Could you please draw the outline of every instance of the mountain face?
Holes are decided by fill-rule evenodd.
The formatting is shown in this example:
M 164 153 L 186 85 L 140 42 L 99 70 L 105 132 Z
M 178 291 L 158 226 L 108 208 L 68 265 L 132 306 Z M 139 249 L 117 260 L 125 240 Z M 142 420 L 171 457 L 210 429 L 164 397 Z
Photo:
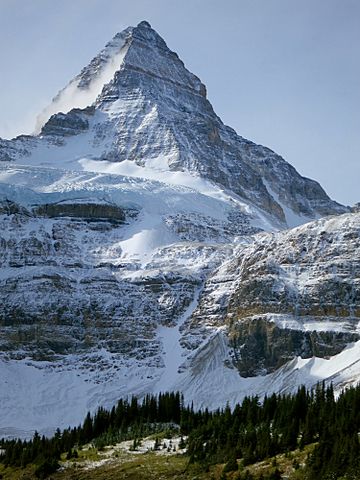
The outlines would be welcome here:
M 0 141 L 0 322 L 0 363 L 1 395 L 0 434 L 25 436 L 35 429 L 46 432 L 80 422 L 87 410 L 112 405 L 120 396 L 179 389 L 198 406 L 214 407 L 239 400 L 245 395 L 291 390 L 301 383 L 312 386 L 320 379 L 331 379 L 339 386 L 358 379 L 357 352 L 359 347 L 359 215 L 331 200 L 317 182 L 300 176 L 293 167 L 270 149 L 250 142 L 222 123 L 206 97 L 206 89 L 146 21 L 117 34 L 105 47 L 56 97 L 38 118 L 38 134 Z
M 42 127 L 38 138 L 21 137 L 0 147 L 0 157 L 6 160 L 24 158 L 52 165 L 48 150 L 53 145 L 59 146 L 53 154 L 68 162 L 81 159 L 82 165 L 90 160 L 118 163 L 124 173 L 135 165 L 169 171 L 190 172 L 194 175 L 198 175 L 235 194 L 248 204 L 269 214 L 283 227 L 328 214 L 344 212 L 344 208 L 331 200 L 316 182 L 302 177 L 285 161 L 269 149 L 255 144 L 238 136 L 235 131 L 224 125 L 214 112 L 206 96 L 206 88 L 197 77 L 188 71 L 176 53 L 169 50 L 164 41 L 145 21 L 116 35 L 100 54 L 92 60 L 88 66 L 58 94 L 39 120 L 44 121 L 50 113 L 55 112 Z M 104 169 L 104 162 L 98 167 Z
M 208 277 L 199 304 L 188 323 L 189 331 L 220 327 L 225 327 L 233 364 L 244 378 L 272 374 L 295 357 L 308 359 L 316 357 L 329 358 L 342 352 L 347 345 L 359 340 L 360 300 L 360 214 L 347 214 L 323 219 L 283 232 L 255 235 L 251 242 L 238 245 L 231 258 L 225 261 L 222 266 Z

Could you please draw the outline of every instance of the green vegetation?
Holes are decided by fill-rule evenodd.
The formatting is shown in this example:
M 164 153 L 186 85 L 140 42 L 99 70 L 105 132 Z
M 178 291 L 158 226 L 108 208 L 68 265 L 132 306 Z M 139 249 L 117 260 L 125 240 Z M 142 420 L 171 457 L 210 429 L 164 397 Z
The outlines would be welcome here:
M 6 479 L 25 478 L 67 478 L 71 479 L 114 478 L 177 478 L 249 480 L 253 479 L 274 480 L 284 477 L 296 480 L 341 479 L 360 479 L 360 446 L 359 442 L 360 418 L 360 387 L 346 389 L 336 400 L 331 386 L 319 385 L 311 392 L 301 387 L 295 395 L 272 395 L 261 402 L 257 397 L 247 398 L 232 410 L 228 407 L 211 413 L 207 410 L 195 411 L 192 407 L 184 406 L 180 393 L 164 393 L 157 397 L 148 395 L 140 403 L 135 397 L 128 401 L 122 400 L 110 411 L 100 408 L 93 416 L 88 414 L 81 426 L 63 431 L 58 430 L 52 438 L 41 437 L 36 433 L 31 441 L 11 440 L 1 440 L 0 447 L 3 451 L 0 461 L 0 476 Z M 145 436 L 154 442 L 153 452 L 114 454 L 114 461 L 102 464 L 97 468 L 84 471 L 76 467 L 82 463 L 105 459 L 105 446 L 131 439 L 131 450 L 137 452 Z M 174 453 L 171 447 L 164 447 L 163 439 L 182 435 L 181 447 L 187 446 L 187 455 Z M 61 462 L 68 462 L 65 470 L 56 472 Z M 166 450 L 168 455 L 159 454 L 160 450 Z
M 306 461 L 306 478 L 310 480 L 332 478 L 355 478 L 360 472 L 360 449 L 358 433 L 360 429 L 360 388 L 351 388 L 342 393 L 336 401 L 332 388 L 319 384 L 315 391 L 309 392 L 303 387 L 294 395 L 273 395 L 264 399 L 263 404 L 256 398 L 246 398 L 242 404 L 236 406 L 232 412 L 229 407 L 211 414 L 201 413 L 202 421 L 189 432 L 188 447 L 191 462 L 199 462 L 205 467 L 214 463 L 229 462 L 234 466 L 233 459 L 241 459 L 243 468 L 280 453 L 288 453 L 316 442 L 317 446 Z M 275 470 L 269 478 L 275 478 L 280 473 Z M 299 466 L 295 461 L 294 468 Z M 239 474 L 239 478 L 243 478 L 243 474 Z M 248 472 L 246 479 L 251 476 Z

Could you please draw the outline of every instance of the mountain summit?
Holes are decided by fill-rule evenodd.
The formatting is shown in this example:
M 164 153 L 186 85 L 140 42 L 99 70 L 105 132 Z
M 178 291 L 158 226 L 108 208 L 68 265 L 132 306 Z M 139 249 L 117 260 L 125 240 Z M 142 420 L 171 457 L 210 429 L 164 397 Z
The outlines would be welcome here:
M 66 113 L 73 108 L 84 108 L 93 104 L 109 82 L 114 83 L 114 76 L 116 72 L 132 70 L 171 82 L 176 83 L 184 88 L 192 89 L 199 92 L 206 93 L 205 87 L 196 76 L 187 71 L 177 55 L 169 50 L 164 40 L 153 30 L 148 22 L 143 21 L 136 27 L 129 27 L 123 31 L 116 34 L 113 38 L 97 56 L 93 58 L 89 65 L 83 68 L 81 72 L 54 98 L 52 102 L 38 118 L 38 130 L 44 125 L 51 115 L 60 111 Z M 108 96 L 107 101 L 113 100 Z
M 293 167 L 268 148 L 257 145 L 237 135 L 233 129 L 224 125 L 213 109 L 206 97 L 206 88 L 199 78 L 187 70 L 177 54 L 171 51 L 163 40 L 147 21 L 143 21 L 136 27 L 130 27 L 117 34 L 105 47 L 55 98 L 39 119 L 41 143 L 64 143 L 64 138 L 76 135 L 87 136 L 82 149 L 78 149 L 77 155 L 94 160 L 104 160 L 110 162 L 133 162 L 139 166 L 153 168 L 164 171 L 182 171 L 205 178 L 238 196 L 257 211 L 262 211 L 279 226 L 292 226 L 325 215 L 344 212 L 345 208 L 330 199 L 317 182 L 300 176 Z M 22 139 L 20 143 L 19 152 L 26 151 L 35 157 L 37 149 Z M 3 158 L 13 158 L 16 144 L 12 143 L 9 149 L 0 148 Z
M 359 240 L 360 213 L 346 213 L 348 209 L 331 200 L 317 182 L 300 176 L 293 167 L 273 151 L 241 137 L 214 113 L 204 86 L 146 21 L 117 34 L 105 47 L 55 98 L 39 117 L 37 134 L 0 141 L 0 404 L 0 435 L 28 436 L 35 429 L 45 433 L 80 422 L 88 410 L 112 406 L 120 397 L 180 389 L 193 404 L 213 408 L 240 400 L 245 395 L 263 395 L 273 391 L 290 391 L 302 383 L 312 386 L 321 379 L 333 379 L 337 387 L 357 381 L 360 371 L 358 363 L 360 295 Z

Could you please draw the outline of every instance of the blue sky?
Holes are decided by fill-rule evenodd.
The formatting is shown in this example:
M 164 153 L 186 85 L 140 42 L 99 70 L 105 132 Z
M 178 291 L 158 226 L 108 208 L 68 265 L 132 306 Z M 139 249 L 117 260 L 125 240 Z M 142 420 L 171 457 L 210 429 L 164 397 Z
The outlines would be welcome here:
M 360 2 L 356 0 L 212 0 L 134 0 L 130 1 L 114 0 L 0 0 L 0 136 L 4 137 L 31 132 L 36 116 L 51 99 L 104 45 L 116 32 L 145 19 L 163 36 L 170 48 L 177 52 L 190 70 L 197 74 L 207 86 L 209 99 L 225 123 L 233 127 L 240 135 L 274 149 L 303 174 L 319 181 L 331 197 L 343 203 L 352 204 L 360 200 L 360 61 Z

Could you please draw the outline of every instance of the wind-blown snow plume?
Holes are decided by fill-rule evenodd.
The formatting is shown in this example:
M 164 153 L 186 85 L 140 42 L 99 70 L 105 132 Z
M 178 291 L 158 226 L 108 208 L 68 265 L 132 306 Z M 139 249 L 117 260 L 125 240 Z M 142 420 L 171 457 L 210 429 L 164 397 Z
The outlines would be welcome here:
M 119 70 L 126 54 L 127 48 L 126 42 L 129 36 L 131 29 L 127 29 L 119 34 L 117 34 L 106 46 L 92 61 L 89 65 L 62 90 L 58 94 L 37 118 L 35 130 L 35 134 L 40 133 L 42 127 L 49 119 L 52 115 L 60 112 L 66 113 L 75 108 L 83 109 L 93 104 L 101 93 L 104 86 L 113 79 L 115 72 Z

